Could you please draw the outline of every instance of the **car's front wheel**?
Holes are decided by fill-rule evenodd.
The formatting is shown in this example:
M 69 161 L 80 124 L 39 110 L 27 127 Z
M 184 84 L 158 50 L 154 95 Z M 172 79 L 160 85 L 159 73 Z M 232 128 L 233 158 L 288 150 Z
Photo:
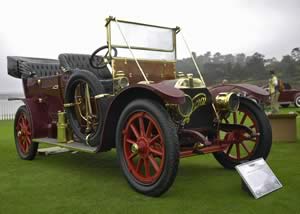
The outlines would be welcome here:
M 224 141 L 235 142 L 228 145 L 228 146 L 224 151 L 220 152 L 215 152 L 214 156 L 219 163 L 226 168 L 233 169 L 237 165 L 243 162 L 256 159 L 261 157 L 265 159 L 267 158 L 271 148 L 272 142 L 272 132 L 270 124 L 268 119 L 264 112 L 259 108 L 256 104 L 249 100 L 244 98 L 240 98 L 240 104 L 239 108 L 237 112 L 233 112 L 228 118 L 222 120 L 223 123 L 227 124 L 231 124 L 242 125 L 246 127 L 252 131 L 253 135 L 241 130 L 236 130 L 229 132 L 219 132 L 219 138 Z
M 179 144 L 176 129 L 174 124 L 165 108 L 157 102 L 144 99 L 132 101 L 123 111 L 118 122 L 116 133 L 116 145 L 120 166 L 129 184 L 137 191 L 146 195 L 155 197 L 159 196 L 168 190 L 174 181 L 176 176 L 179 162 Z

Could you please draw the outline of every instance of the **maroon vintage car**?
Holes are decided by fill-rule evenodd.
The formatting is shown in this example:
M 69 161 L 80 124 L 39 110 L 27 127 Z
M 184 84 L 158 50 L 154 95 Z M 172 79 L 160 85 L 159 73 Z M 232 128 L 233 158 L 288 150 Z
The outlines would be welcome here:
M 124 21 L 109 17 L 106 21 L 107 37 L 107 45 L 96 50 L 92 55 L 80 54 L 60 54 L 58 60 L 22 57 L 8 57 L 8 74 L 23 81 L 25 98 L 20 98 L 26 104 L 17 110 L 14 126 L 17 152 L 22 159 L 31 160 L 35 157 L 39 144 L 44 143 L 79 151 L 91 153 L 104 152 L 116 148 L 121 170 L 131 187 L 137 191 L 149 196 L 159 196 L 168 190 L 175 180 L 180 158 L 203 154 L 213 154 L 217 161 L 226 168 L 232 169 L 242 162 L 262 157 L 266 159 L 270 151 L 272 140 L 271 128 L 266 115 L 257 104 L 250 99 L 238 96 L 234 93 L 210 93 L 195 62 L 198 73 L 196 77 L 187 71 L 183 73 L 176 73 L 176 35 L 181 32 L 179 27 L 173 28 Z M 107 50 L 103 56 L 97 54 L 102 50 Z
M 283 91 L 280 92 L 280 95 L 278 100 L 279 104 L 283 107 L 289 107 L 291 103 L 292 104 L 296 107 L 300 108 L 300 90 L 298 89 L 293 89 L 290 84 L 286 83 L 284 83 L 284 87 Z M 268 92 L 268 88 L 266 87 L 265 88 Z

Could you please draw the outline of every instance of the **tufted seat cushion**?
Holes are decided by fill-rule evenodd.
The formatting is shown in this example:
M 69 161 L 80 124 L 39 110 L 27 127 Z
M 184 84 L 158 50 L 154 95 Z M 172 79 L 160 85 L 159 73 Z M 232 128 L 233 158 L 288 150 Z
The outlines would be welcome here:
M 39 77 L 44 77 L 57 75 L 61 73 L 60 67 L 58 61 L 48 62 L 40 63 L 42 62 L 32 62 L 24 61 L 20 63 L 20 71 L 23 73 L 29 74 L 30 76 Z
M 91 66 L 89 61 L 90 57 L 90 55 L 84 54 L 60 54 L 59 57 L 60 66 L 67 70 L 78 69 L 87 70 L 92 72 L 100 79 L 112 79 L 112 76 L 110 72 L 107 67 L 105 67 L 101 69 L 96 69 Z M 100 56 L 96 56 L 95 59 L 99 61 L 101 60 L 101 57 Z
M 59 55 L 59 59 L 60 65 L 62 69 L 68 71 L 76 69 L 85 70 L 89 71 L 95 74 L 103 85 L 105 89 L 106 92 L 108 93 L 112 92 L 113 88 L 112 75 L 108 68 L 106 67 L 100 69 L 96 69 L 91 66 L 89 61 L 91 56 L 92 55 L 84 54 L 77 54 L 65 53 Z M 100 61 L 101 61 L 102 57 L 96 55 L 95 60 Z
M 56 75 L 60 73 L 61 73 L 61 71 L 59 65 L 59 61 L 54 59 L 38 58 L 29 57 L 13 56 L 8 56 L 7 58 L 7 62 L 8 74 L 14 77 L 19 78 L 20 78 L 43 77 Z

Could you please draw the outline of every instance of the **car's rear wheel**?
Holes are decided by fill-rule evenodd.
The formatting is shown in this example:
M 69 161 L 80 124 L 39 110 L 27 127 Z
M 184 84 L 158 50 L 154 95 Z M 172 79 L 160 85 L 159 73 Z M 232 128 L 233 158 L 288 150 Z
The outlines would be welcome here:
M 17 110 L 14 122 L 14 132 L 16 148 L 19 155 L 21 159 L 27 160 L 31 160 L 35 158 L 37 151 L 38 147 L 38 143 L 32 142 L 32 134 L 33 130 L 32 123 L 29 111 L 27 110 L 26 106 L 23 105 Z
M 96 95 L 105 93 L 102 84 L 98 80 L 96 76 L 91 72 L 80 70 L 73 72 L 70 78 L 67 85 L 65 92 L 65 102 L 68 106 L 65 108 L 70 125 L 75 135 L 79 138 L 80 142 L 85 143 L 91 146 L 97 146 L 100 142 L 100 138 L 103 125 L 103 112 L 102 112 L 105 108 L 105 98 L 100 99 L 96 99 L 95 96 Z
M 117 126 L 116 141 L 116 147 L 121 168 L 129 184 L 137 191 L 149 196 L 159 196 L 169 189 L 176 177 L 179 161 L 179 146 L 177 134 L 175 126 L 168 113 L 160 104 L 153 101 L 140 99 L 132 102 L 125 108 L 121 115 Z
M 219 132 L 219 138 L 225 141 L 236 142 L 231 144 L 223 151 L 214 153 L 214 156 L 219 163 L 226 168 L 233 169 L 237 165 L 245 161 L 252 160 L 262 157 L 262 158 L 266 159 L 268 155 L 271 148 L 272 142 L 272 132 L 270 124 L 268 119 L 264 112 L 253 102 L 244 98 L 240 98 L 240 106 L 237 112 L 232 112 L 228 119 L 223 119 L 222 123 L 233 124 L 238 124 L 246 126 L 252 130 L 253 134 L 251 137 L 247 132 L 239 130 L 228 132 Z
M 295 106 L 299 108 L 300 108 L 300 95 L 297 95 L 295 98 Z

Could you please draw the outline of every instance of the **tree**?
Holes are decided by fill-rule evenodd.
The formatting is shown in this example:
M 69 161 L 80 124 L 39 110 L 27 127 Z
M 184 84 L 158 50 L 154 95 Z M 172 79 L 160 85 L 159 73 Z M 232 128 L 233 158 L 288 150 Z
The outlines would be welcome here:
M 212 62 L 218 64 L 224 62 L 222 60 L 222 56 L 220 52 L 217 52 L 213 55 Z
M 298 47 L 296 48 L 295 48 L 291 51 L 291 55 L 293 59 L 297 62 L 300 62 L 300 48 Z
M 240 53 L 235 56 L 236 63 L 238 63 L 240 65 L 244 66 L 246 61 L 246 55 L 244 53 Z
M 204 59 L 204 63 L 210 63 L 211 61 L 211 52 L 209 51 L 207 52 L 203 55 Z
M 253 56 L 247 57 L 247 61 L 246 66 L 247 76 L 250 76 L 256 78 L 265 78 L 267 75 L 264 65 L 264 55 L 261 54 L 257 52 L 252 55 Z

